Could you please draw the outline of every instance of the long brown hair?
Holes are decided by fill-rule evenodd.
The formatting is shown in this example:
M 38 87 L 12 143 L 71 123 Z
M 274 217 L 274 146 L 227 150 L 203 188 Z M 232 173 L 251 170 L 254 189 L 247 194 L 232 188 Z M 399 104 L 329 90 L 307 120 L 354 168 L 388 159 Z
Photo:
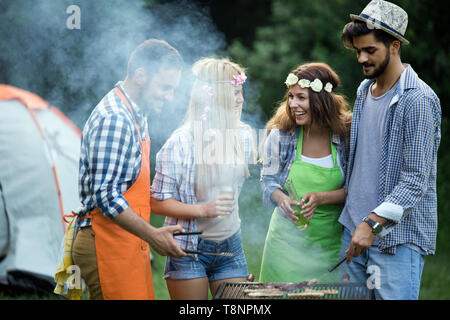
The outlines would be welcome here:
M 318 93 L 309 88 L 309 99 L 311 116 L 312 122 L 316 123 L 320 126 L 331 129 L 336 135 L 347 136 L 349 133 L 352 115 L 348 105 L 347 99 L 342 95 L 335 93 L 336 88 L 340 87 L 340 79 L 330 66 L 324 63 L 318 62 L 314 62 L 301 65 L 290 72 L 295 75 L 300 79 L 306 79 L 312 82 L 316 79 L 320 79 L 324 86 L 328 82 L 332 84 L 333 88 L 332 92 L 328 92 L 323 89 Z M 283 99 L 279 104 L 273 116 L 266 125 L 267 134 L 272 129 L 276 127 L 281 130 L 292 132 L 297 126 L 294 113 L 289 106 L 288 98 L 289 88 Z

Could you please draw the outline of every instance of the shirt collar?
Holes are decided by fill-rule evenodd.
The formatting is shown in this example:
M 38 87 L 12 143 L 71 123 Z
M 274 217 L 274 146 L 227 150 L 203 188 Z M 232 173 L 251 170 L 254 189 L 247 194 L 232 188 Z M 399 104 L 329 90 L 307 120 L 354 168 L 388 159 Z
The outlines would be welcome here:
M 396 92 L 398 96 L 402 96 L 405 90 L 417 88 L 418 84 L 417 81 L 418 77 L 416 73 L 413 69 L 409 64 L 404 64 L 405 68 L 402 73 L 399 80 L 396 88 Z M 363 80 L 360 86 L 360 90 L 364 91 L 369 89 L 370 85 L 374 83 L 375 79 L 366 79 L 364 80 Z
M 142 117 L 142 112 L 138 105 L 134 102 L 125 90 L 123 86 L 123 81 L 118 81 L 115 86 L 117 86 L 122 92 L 130 104 L 133 110 L 133 111 L 137 116 Z

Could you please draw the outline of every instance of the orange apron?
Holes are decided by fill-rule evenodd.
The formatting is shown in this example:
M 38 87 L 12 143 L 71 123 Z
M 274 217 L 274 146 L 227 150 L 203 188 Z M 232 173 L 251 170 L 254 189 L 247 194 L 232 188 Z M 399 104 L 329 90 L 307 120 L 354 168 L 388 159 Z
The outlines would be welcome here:
M 95 234 L 95 243 L 99 277 L 102 293 L 105 300 L 155 300 L 152 278 L 149 246 L 147 242 L 130 233 L 102 214 L 101 210 L 97 208 L 91 211 L 92 221 L 92 227 Z M 122 195 L 134 211 L 146 221 L 150 222 L 150 140 L 147 132 L 145 141 L 142 141 L 139 127 L 134 119 L 135 124 L 139 135 L 139 139 L 142 152 L 142 158 L 139 176 L 132 186 Z M 134 118 L 134 114 L 131 107 L 123 93 L 116 87 L 114 91 L 127 106 Z

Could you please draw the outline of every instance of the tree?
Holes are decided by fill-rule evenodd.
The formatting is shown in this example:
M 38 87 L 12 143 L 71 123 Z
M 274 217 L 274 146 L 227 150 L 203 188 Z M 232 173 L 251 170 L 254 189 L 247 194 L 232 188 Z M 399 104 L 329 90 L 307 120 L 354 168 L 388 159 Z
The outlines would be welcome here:
M 291 69 L 305 62 L 320 61 L 328 63 L 341 76 L 342 88 L 338 90 L 349 98 L 351 105 L 355 97 L 356 89 L 362 79 L 361 68 L 356 61 L 354 53 L 344 48 L 340 40 L 343 27 L 350 20 L 349 13 L 359 14 L 369 1 L 365 0 L 303 1 L 293 0 L 273 0 L 270 24 L 257 29 L 255 41 L 251 47 L 246 46 L 236 39 L 228 50 L 233 58 L 247 67 L 251 79 L 259 90 L 260 95 L 256 99 L 255 103 L 261 105 L 267 117 L 271 115 L 277 101 L 281 99 L 285 91 L 284 80 Z M 402 48 L 402 60 L 411 64 L 420 77 L 430 85 L 441 98 L 442 105 L 447 105 L 450 100 L 449 53 L 450 43 L 448 31 L 449 22 L 443 20 L 449 10 L 444 3 L 429 0 L 415 1 L 393 1 L 407 10 L 410 22 L 406 35 L 411 44 Z

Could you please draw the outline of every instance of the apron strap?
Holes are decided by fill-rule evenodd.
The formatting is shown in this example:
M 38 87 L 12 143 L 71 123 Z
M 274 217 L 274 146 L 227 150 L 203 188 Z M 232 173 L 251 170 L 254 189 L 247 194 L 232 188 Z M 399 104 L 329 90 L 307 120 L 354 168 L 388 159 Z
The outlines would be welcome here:
M 330 132 L 330 143 L 332 155 L 333 163 L 334 167 L 336 167 L 338 166 L 337 159 L 337 152 L 336 148 L 332 142 L 332 132 Z
M 296 159 L 301 161 L 302 150 L 303 132 L 303 126 L 301 126 L 300 129 L 299 136 L 297 144 Z M 330 145 L 333 162 L 333 166 L 335 167 L 338 166 L 337 161 L 337 152 L 336 148 L 332 142 L 332 133 L 330 130 Z
M 296 158 L 297 160 L 301 161 L 302 150 L 303 132 L 303 126 L 301 126 L 299 131 L 299 135 L 297 143 Z
M 135 115 L 129 102 L 128 101 L 128 100 L 122 92 L 118 87 L 115 87 L 114 90 L 117 95 L 127 107 L 131 113 L 137 130 L 138 132 L 138 137 L 141 144 L 142 142 L 141 135 L 139 125 L 138 125 L 136 120 Z M 148 138 L 148 134 L 146 134 L 146 138 Z

